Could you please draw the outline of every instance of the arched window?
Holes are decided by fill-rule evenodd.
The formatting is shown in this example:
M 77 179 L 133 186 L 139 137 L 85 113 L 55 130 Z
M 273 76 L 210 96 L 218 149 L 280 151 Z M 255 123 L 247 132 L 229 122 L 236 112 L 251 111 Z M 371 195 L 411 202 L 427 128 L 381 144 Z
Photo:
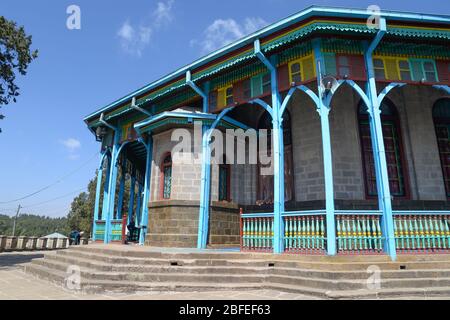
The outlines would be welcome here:
M 224 156 L 221 164 L 219 164 L 219 189 L 218 200 L 221 201 L 231 201 L 231 190 L 230 186 L 231 178 L 231 170 L 230 166 L 226 161 L 226 157 Z
M 285 177 L 285 201 L 293 200 L 293 165 L 292 146 L 291 123 L 291 118 L 289 113 L 287 110 L 283 116 L 284 161 Z M 273 174 L 269 175 L 262 175 L 261 169 L 265 167 L 265 165 L 259 164 L 258 167 L 258 196 L 257 200 L 258 204 L 272 204 L 274 197 L 273 193 L 274 189 L 274 183 Z M 270 115 L 268 112 L 264 112 L 259 121 L 258 126 L 258 130 L 265 129 L 267 130 L 268 138 L 267 136 L 268 146 L 267 155 L 272 154 L 272 136 L 271 132 L 272 128 L 272 120 Z M 270 163 L 266 166 L 270 167 Z
M 167 154 L 163 159 L 161 166 L 161 199 L 170 199 L 171 195 L 172 177 L 172 159 L 170 154 Z
M 404 157 L 401 135 L 400 124 L 397 111 L 393 105 L 389 101 L 385 99 L 381 106 L 381 119 L 383 131 L 390 190 L 392 196 L 399 198 L 407 198 L 409 194 L 408 180 L 405 169 L 406 167 Z M 358 113 L 359 125 L 364 168 L 366 192 L 368 197 L 374 197 L 378 195 L 377 190 L 374 160 L 367 107 L 361 102 Z
M 433 109 L 433 118 L 435 126 L 438 144 L 439 153 L 440 157 L 447 197 L 450 197 L 450 99 L 446 98 L 445 99 L 441 99 L 436 102 Z

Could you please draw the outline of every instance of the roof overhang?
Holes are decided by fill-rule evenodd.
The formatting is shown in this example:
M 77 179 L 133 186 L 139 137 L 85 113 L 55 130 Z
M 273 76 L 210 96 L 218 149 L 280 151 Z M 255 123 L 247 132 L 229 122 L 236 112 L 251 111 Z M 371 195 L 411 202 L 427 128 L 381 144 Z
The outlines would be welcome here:
M 133 92 L 85 117 L 83 121 L 88 122 L 100 116 L 100 114 L 111 110 L 128 102 L 134 97 L 140 96 L 150 91 L 176 80 L 184 77 L 187 71 L 191 71 L 202 67 L 233 52 L 252 44 L 255 39 L 261 39 L 297 23 L 308 20 L 313 17 L 328 17 L 358 19 L 368 19 L 373 13 L 367 10 L 359 9 L 352 9 L 332 7 L 312 6 L 306 9 L 268 26 L 222 48 L 195 61 L 175 71 L 160 79 Z M 413 13 L 382 10 L 380 14 L 390 22 L 399 22 L 446 25 L 450 26 L 450 16 L 444 15 L 420 14 Z

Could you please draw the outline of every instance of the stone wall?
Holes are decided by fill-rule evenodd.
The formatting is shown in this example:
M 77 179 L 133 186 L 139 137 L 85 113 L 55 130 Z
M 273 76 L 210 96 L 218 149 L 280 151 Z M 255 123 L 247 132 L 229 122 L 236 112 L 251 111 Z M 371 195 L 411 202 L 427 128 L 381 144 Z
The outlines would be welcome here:
M 187 201 L 172 200 L 153 202 L 149 204 L 149 231 L 146 238 L 146 245 L 157 247 L 181 247 L 194 248 L 197 246 L 199 206 L 198 201 Z M 239 245 L 239 211 L 236 205 L 225 203 L 213 202 L 210 213 L 209 245 Z
M 0 236 L 0 252 L 23 251 L 49 250 L 61 249 L 65 249 L 69 247 L 69 239 L 60 239 L 31 237 L 21 236 L 14 237 L 10 236 Z M 82 239 L 85 240 L 87 245 L 87 239 Z

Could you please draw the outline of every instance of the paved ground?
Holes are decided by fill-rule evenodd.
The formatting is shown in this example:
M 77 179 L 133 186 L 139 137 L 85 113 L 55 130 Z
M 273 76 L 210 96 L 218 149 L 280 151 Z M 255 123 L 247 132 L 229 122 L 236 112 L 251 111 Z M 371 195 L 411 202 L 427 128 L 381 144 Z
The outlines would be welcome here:
M 71 300 L 75 299 L 80 300 L 186 300 L 190 299 L 197 300 L 309 300 L 315 298 L 302 295 L 286 293 L 270 290 L 232 291 L 208 292 L 159 292 L 127 294 L 119 294 L 115 293 L 107 294 L 95 294 L 85 295 L 74 292 L 55 285 L 46 281 L 38 279 L 22 271 L 22 264 L 28 262 L 34 258 L 44 257 L 41 252 L 34 252 L 32 253 L 0 253 L 0 300 Z

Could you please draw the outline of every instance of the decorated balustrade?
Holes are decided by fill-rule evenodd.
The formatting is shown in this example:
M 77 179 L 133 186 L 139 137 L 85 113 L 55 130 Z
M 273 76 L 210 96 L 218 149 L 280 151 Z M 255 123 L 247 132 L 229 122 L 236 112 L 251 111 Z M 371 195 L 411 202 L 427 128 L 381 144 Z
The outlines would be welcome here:
M 336 233 L 337 249 L 339 254 L 381 254 L 383 251 L 383 235 L 382 235 L 380 222 L 382 213 L 377 211 L 336 211 Z
M 273 252 L 273 213 L 261 213 L 257 214 L 241 214 L 241 251 L 269 252 Z
M 124 237 L 125 239 L 126 225 L 127 217 L 124 215 L 122 219 L 116 219 L 111 221 L 111 241 L 114 242 L 123 242 Z M 96 221 L 96 230 L 94 236 L 94 241 L 103 242 L 105 234 L 106 223 L 107 222 L 99 220 L 101 221 Z
M 394 214 L 394 226 L 397 252 L 402 253 L 450 253 L 450 212 L 435 211 L 417 212 L 406 211 L 404 212 L 396 211 Z
M 105 229 L 106 224 L 105 221 L 102 221 L 100 220 L 95 222 L 95 233 L 93 236 L 93 240 L 96 241 L 104 241 Z
M 285 232 L 284 235 L 284 242 L 285 252 L 297 254 L 325 254 L 326 250 L 326 232 L 325 211 L 306 211 L 304 212 L 287 212 L 283 215 Z

